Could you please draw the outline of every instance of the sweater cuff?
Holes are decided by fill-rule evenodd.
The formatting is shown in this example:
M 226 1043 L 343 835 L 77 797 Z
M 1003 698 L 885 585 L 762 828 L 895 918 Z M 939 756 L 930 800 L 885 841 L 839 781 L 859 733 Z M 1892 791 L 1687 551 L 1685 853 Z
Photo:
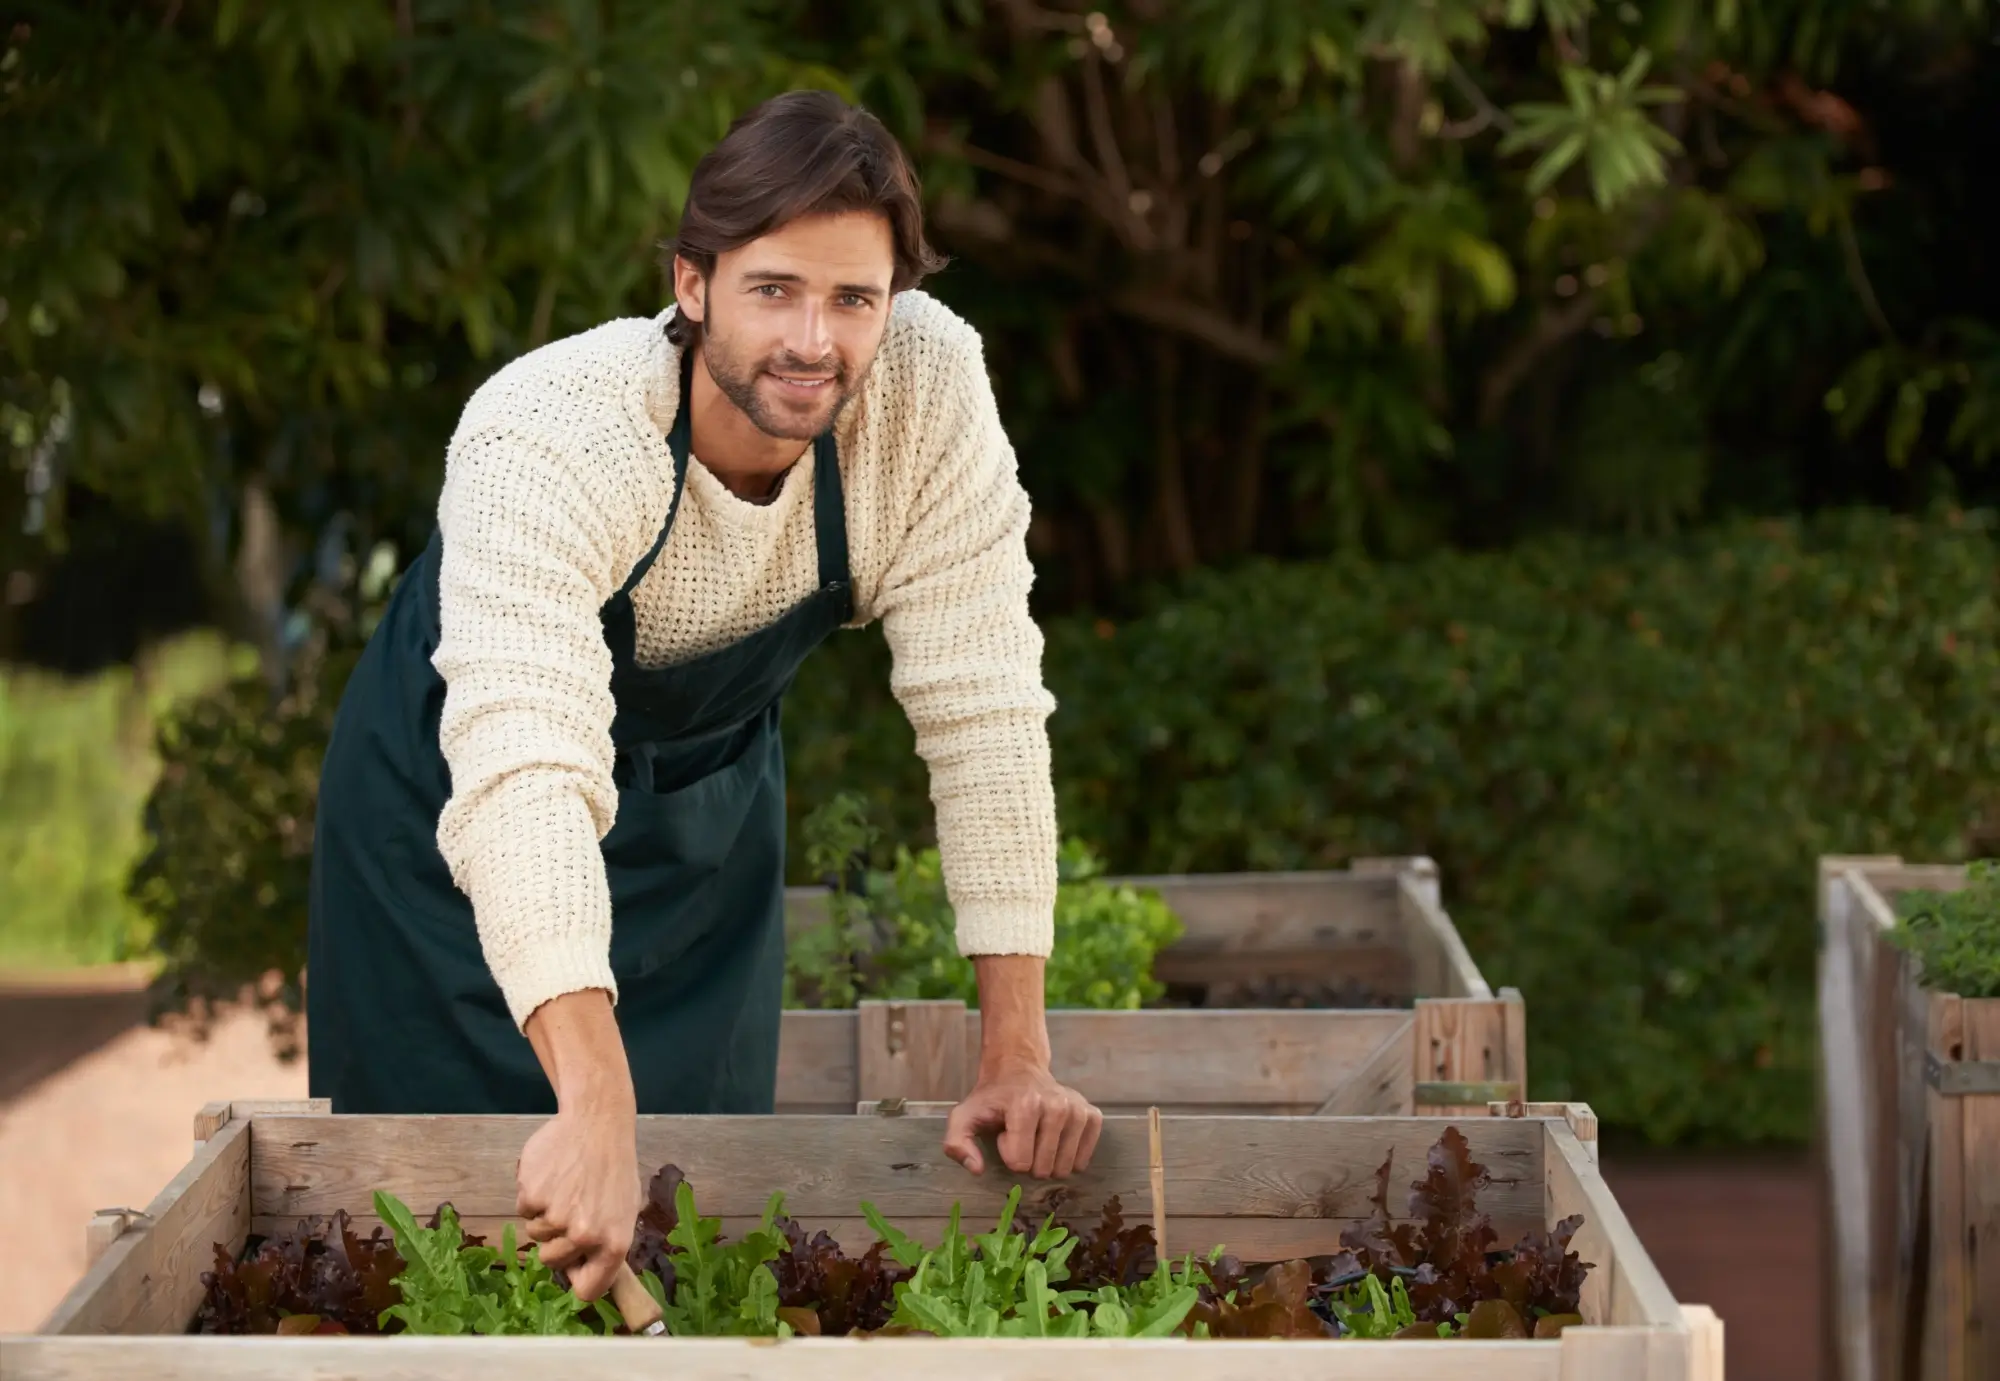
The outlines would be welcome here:
M 495 976 L 517 1027 L 523 1029 L 532 1013 L 547 1001 L 571 993 L 597 988 L 606 990 L 615 1007 L 618 989 L 606 954 L 595 944 L 562 938 L 522 946 L 511 955 L 504 968 L 495 968 Z
M 962 956 L 991 955 L 1026 955 L 1047 958 L 1053 950 L 1054 928 L 1052 904 L 975 900 L 953 904 L 958 949 Z

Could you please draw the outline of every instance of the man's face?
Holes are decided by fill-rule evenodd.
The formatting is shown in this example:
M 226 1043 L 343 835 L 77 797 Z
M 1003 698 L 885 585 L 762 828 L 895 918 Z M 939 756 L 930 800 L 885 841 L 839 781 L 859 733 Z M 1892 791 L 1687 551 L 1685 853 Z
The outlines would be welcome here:
M 856 212 L 802 218 L 741 248 L 721 255 L 708 282 L 691 266 L 676 259 L 676 293 L 683 312 L 703 322 L 701 357 L 718 388 L 760 431 L 777 438 L 808 440 L 826 431 L 839 407 L 861 387 L 887 326 L 894 240 L 886 216 Z

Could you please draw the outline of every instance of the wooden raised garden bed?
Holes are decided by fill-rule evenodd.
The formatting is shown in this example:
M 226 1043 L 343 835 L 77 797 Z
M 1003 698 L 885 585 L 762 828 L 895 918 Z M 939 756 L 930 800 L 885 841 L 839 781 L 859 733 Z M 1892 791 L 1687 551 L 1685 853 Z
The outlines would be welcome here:
M 2000 999 L 1971 1000 L 1922 986 L 1910 955 L 1890 943 L 1899 895 L 1912 891 L 1956 892 L 1966 879 L 1959 866 L 1906 865 L 1896 857 L 1825 858 L 1820 865 L 1820 1002 L 1822 1137 L 1830 1247 L 1826 1255 L 1826 1302 L 1839 1381 L 1971 1381 L 2000 1376 Z
M 837 1338 L 222 1336 L 192 1331 L 217 1243 L 239 1252 L 251 1234 L 285 1233 L 304 1218 L 347 1210 L 365 1235 L 373 1190 L 392 1192 L 418 1213 L 449 1200 L 471 1231 L 498 1235 L 513 1209 L 515 1159 L 540 1118 L 332 1116 L 306 1104 L 237 1103 L 205 1109 L 194 1159 L 143 1214 L 100 1219 L 93 1228 L 94 1263 L 37 1335 L 0 1339 L 0 1373 L 15 1381 L 144 1376 L 157 1381 L 228 1381 L 255 1376 L 334 1378 L 541 1376 L 626 1381 L 630 1378 L 952 1378 L 973 1381 L 1065 1376 L 1175 1378 L 1255 1377 L 1269 1381 L 1337 1376 L 1356 1381 L 1720 1381 L 1721 1324 L 1708 1309 L 1676 1304 L 1600 1177 L 1588 1109 L 1516 1104 L 1446 1125 L 1427 1119 L 1163 1118 L 1166 1245 L 1176 1255 L 1224 1244 L 1247 1264 L 1338 1252 L 1342 1230 L 1370 1223 L 1381 1182 L 1396 1189 L 1425 1178 L 1429 1150 L 1459 1132 L 1487 1174 L 1475 1202 L 1505 1245 L 1581 1214 L 1568 1248 L 1589 1265 L 1576 1297 L 1581 1321 L 1545 1340 L 1372 1341 L 1324 1336 L 1287 1342 L 1203 1339 Z M 641 1162 L 678 1164 L 729 1237 L 752 1226 L 775 1188 L 800 1224 L 829 1229 L 853 1250 L 874 1235 L 854 1214 L 865 1200 L 903 1230 L 934 1244 L 954 1200 L 977 1231 L 997 1220 L 1013 1181 L 1002 1172 L 973 1178 L 941 1155 L 933 1126 L 910 1118 L 641 1118 Z M 1110 1195 L 1149 1205 L 1154 1161 L 1146 1118 L 1109 1120 L 1092 1171 L 1062 1184 L 1026 1183 L 1027 1216 L 1091 1217 Z M 1415 1195 L 1382 1192 L 1396 1224 L 1416 1208 Z
M 1131 878 L 1124 881 L 1156 890 L 1184 924 L 1185 936 L 1155 961 L 1173 1007 L 1135 1011 L 1051 1011 L 1049 1025 L 1056 1074 L 1111 1113 L 1146 1109 L 1204 1114 L 1455 1115 L 1526 1095 L 1525 1008 L 1517 990 L 1492 991 L 1440 903 L 1437 869 L 1427 857 L 1361 861 L 1351 871 Z M 785 1013 L 777 1099 L 779 1112 L 833 1113 L 888 1099 L 953 1100 L 968 1092 L 978 1052 L 979 1015 L 957 1002 L 864 1003 L 859 1010 Z M 823 921 L 824 893 L 798 888 L 788 895 L 789 925 L 795 932 Z M 1365 1006 L 1257 1007 L 1245 999 L 1274 991 L 1369 1003 Z

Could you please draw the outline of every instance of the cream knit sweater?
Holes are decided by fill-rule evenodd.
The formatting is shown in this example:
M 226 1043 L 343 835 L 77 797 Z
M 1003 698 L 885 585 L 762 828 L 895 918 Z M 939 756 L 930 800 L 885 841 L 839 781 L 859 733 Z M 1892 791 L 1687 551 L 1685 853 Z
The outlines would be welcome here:
M 438 845 L 473 908 L 484 954 L 518 1024 L 547 999 L 592 987 L 617 992 L 608 959 L 612 914 L 600 842 L 615 820 L 609 655 L 598 614 L 650 547 L 670 507 L 673 467 L 665 435 L 679 405 L 679 353 L 663 336 L 672 309 L 653 319 L 620 319 L 536 350 L 499 370 L 469 401 L 450 446 L 442 495 L 441 640 L 433 660 L 446 685 L 439 738 L 454 790 L 438 824 Z M 933 298 L 914 290 L 898 295 L 871 375 L 837 422 L 857 625 L 880 618 L 894 657 L 891 682 L 929 769 L 940 849 L 962 953 L 1050 953 L 1057 835 L 1045 721 L 1054 704 L 1040 677 L 1042 638 L 1027 609 L 1032 573 L 1024 542 L 1030 507 L 998 417 L 977 332 Z M 634 594 L 639 660 L 650 666 L 682 661 L 766 626 L 817 587 L 810 446 L 769 504 L 740 501 L 694 458 L 666 547 Z

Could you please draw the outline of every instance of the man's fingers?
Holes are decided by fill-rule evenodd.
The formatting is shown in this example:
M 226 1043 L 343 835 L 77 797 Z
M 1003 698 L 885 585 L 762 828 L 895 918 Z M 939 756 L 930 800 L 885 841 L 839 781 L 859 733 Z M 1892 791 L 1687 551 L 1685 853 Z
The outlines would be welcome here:
M 1101 1135 L 1104 1114 L 1095 1105 L 1087 1105 L 1084 1130 L 1079 1142 L 1075 1167 L 1079 1172 L 1088 1171 Z
M 584 1258 L 583 1249 L 567 1237 L 558 1235 L 553 1239 L 539 1243 L 539 1256 L 541 1261 L 550 1268 L 573 1272 Z
M 1072 1110 L 1067 1097 L 1059 1093 L 1043 1096 L 1037 1105 L 1037 1130 L 1032 1174 L 1039 1179 L 1056 1177 L 1067 1173 L 1061 1166 L 1061 1155 L 1072 1117 Z
M 1004 1126 L 998 1138 L 998 1149 L 1007 1168 L 1016 1173 L 1028 1172 L 1034 1165 L 1038 1130 L 1041 1120 L 1041 1105 L 1038 1096 L 1030 1094 L 1014 1098 L 1006 1105 Z
M 1071 1099 L 1069 1105 L 1055 1152 L 1052 1173 L 1055 1178 L 1066 1178 L 1077 1169 L 1078 1154 L 1088 1125 L 1087 1110 L 1080 1099 Z
M 605 1249 L 600 1249 L 589 1254 L 583 1262 L 569 1270 L 571 1288 L 581 1300 L 590 1301 L 598 1298 L 608 1291 L 622 1256 Z
M 985 1120 L 984 1106 L 967 1100 L 956 1105 L 947 1118 L 944 1148 L 947 1155 L 975 1176 L 983 1173 L 984 1159 L 977 1142 L 977 1135 Z

